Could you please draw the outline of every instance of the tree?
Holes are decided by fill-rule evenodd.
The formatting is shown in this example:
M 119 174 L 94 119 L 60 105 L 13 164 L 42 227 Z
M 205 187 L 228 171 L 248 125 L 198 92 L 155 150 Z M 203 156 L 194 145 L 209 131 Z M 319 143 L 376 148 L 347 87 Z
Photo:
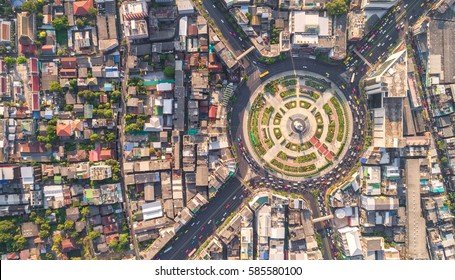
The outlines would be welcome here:
M 4 61 L 6 65 L 7 66 L 9 67 L 14 65 L 16 63 L 16 59 L 12 57 L 6 57 L 5 56 Z
M 100 138 L 98 134 L 94 133 L 95 134 L 90 135 L 90 140 L 91 142 L 95 142 L 99 140 Z
M 42 31 L 38 34 L 38 38 L 41 40 L 45 39 L 47 35 L 46 31 Z
M 110 132 L 104 135 L 104 141 L 107 143 L 111 143 L 115 141 L 116 140 L 116 136 L 114 132 Z
M 46 230 L 40 230 L 39 235 L 40 238 L 43 239 L 44 239 L 50 236 L 50 232 Z
M 175 68 L 168 66 L 166 66 L 163 72 L 165 73 L 163 74 L 167 77 L 171 77 L 170 78 L 174 77 L 175 72 Z
M 90 214 L 90 210 L 89 207 L 82 207 L 82 209 L 80 211 L 81 215 L 84 216 L 84 217 L 89 215 Z
M 98 12 L 96 8 L 92 7 L 91 6 L 88 10 L 88 13 L 91 18 L 95 18 L 97 14 L 97 12 Z
M 68 220 L 64 222 L 64 228 L 66 231 L 70 231 L 74 230 L 75 224 L 76 223 L 72 220 Z
M 16 60 L 18 64 L 25 64 L 27 61 L 25 57 L 26 56 L 21 55 L 19 56 L 18 56 L 17 60 Z
M 14 248 L 14 251 L 19 251 L 24 249 L 26 244 L 27 244 L 27 240 L 21 235 L 15 235 L 13 239 L 14 239 L 14 242 L 12 247 Z
M 348 6 L 346 2 L 346 0 L 332 0 L 332 1 L 326 4 L 325 8 L 327 9 L 328 13 L 330 16 L 346 14 L 348 11 Z
M 116 90 L 110 93 L 110 102 L 112 103 L 116 103 L 120 100 L 121 94 L 121 92 L 117 90 Z
M 76 26 L 80 29 L 84 28 L 85 24 L 85 23 L 82 19 L 78 18 L 76 21 Z
M 89 232 L 89 235 L 88 235 L 91 240 L 93 240 L 99 237 L 100 237 L 101 234 L 98 232 L 93 231 Z
M 57 92 L 61 93 L 62 92 L 62 88 L 59 82 L 54 81 L 49 84 L 49 90 L 53 92 Z
M 443 158 L 442 156 L 440 160 L 442 164 L 447 164 L 448 162 L 448 158 L 445 156 L 443 156 Z
M 113 118 L 113 111 L 111 109 L 108 109 L 104 110 L 104 117 L 109 119 L 112 118 Z
M 69 25 L 67 16 L 63 16 L 61 17 L 57 17 L 53 19 L 52 24 L 56 31 L 66 31 L 64 30 L 68 29 Z

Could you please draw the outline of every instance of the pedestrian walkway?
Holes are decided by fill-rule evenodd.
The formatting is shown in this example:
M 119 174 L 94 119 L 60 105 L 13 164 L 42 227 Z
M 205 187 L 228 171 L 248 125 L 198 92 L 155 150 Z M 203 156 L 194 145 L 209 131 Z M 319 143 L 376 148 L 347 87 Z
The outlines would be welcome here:
M 361 54 L 354 48 L 353 50 L 355 54 L 356 53 L 371 69 L 373 66 L 362 54 Z

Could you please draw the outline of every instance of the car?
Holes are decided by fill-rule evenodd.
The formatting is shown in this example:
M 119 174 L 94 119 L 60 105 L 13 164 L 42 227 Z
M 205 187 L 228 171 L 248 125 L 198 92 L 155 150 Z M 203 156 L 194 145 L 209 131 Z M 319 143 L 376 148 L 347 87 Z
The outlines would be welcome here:
M 304 66 L 301 68 L 306 69 L 307 69 L 307 66 Z
M 240 37 L 238 37 L 241 42 L 242 40 L 242 38 Z M 243 46 L 243 45 L 242 44 L 242 46 Z
M 221 19 L 220 21 L 224 24 L 225 22 Z
M 227 209 L 231 206 L 230 205 L 228 202 L 225 206 L 225 209 Z
M 202 239 L 203 235 L 201 235 L 203 234 L 199 235 L 198 239 Z
M 237 197 L 238 196 L 234 196 L 232 200 L 235 200 Z
M 201 232 L 206 228 L 204 226 L 203 227 L 202 226 L 200 230 Z
M 187 229 L 184 233 L 186 233 L 184 234 L 188 233 L 189 230 Z
M 370 53 L 369 56 L 370 57 L 374 54 L 372 53 Z
M 341 87 L 344 91 L 345 87 L 344 84 L 343 86 L 342 84 Z
M 421 3 L 420 7 L 423 7 L 424 5 L 424 3 Z
M 211 5 L 214 6 L 212 7 L 216 9 L 216 6 L 215 5 Z

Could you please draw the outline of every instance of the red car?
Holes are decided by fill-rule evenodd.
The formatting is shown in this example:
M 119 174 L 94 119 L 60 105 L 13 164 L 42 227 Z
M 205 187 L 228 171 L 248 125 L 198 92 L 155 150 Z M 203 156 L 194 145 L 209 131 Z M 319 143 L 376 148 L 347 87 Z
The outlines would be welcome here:
M 225 207 L 227 210 L 230 206 L 230 204 L 228 202 Z
M 201 235 L 197 238 L 202 239 L 203 235 Z

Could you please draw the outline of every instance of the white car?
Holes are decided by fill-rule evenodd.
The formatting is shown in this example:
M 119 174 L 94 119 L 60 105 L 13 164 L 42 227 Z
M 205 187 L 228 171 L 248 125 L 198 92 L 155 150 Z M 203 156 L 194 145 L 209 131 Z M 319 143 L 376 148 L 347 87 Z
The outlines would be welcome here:
M 307 69 L 307 66 L 303 66 L 303 69 Z
M 216 9 L 216 6 L 215 5 L 211 5 L 214 6 L 212 7 Z
M 224 24 L 225 23 L 221 18 L 221 22 Z

